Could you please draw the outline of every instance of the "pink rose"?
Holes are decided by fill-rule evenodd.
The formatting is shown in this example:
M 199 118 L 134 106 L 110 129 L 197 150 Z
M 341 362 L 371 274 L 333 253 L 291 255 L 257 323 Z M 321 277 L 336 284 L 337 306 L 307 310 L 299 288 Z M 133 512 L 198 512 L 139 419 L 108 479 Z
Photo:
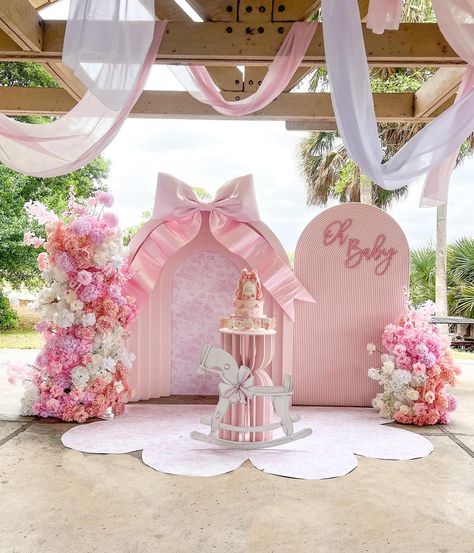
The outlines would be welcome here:
M 422 363 L 418 362 L 413 365 L 413 373 L 418 376 L 422 376 L 425 374 L 426 370 L 426 366 Z
M 115 325 L 115 320 L 108 316 L 103 316 L 98 319 L 98 320 L 96 325 L 98 330 L 103 333 L 109 332 Z

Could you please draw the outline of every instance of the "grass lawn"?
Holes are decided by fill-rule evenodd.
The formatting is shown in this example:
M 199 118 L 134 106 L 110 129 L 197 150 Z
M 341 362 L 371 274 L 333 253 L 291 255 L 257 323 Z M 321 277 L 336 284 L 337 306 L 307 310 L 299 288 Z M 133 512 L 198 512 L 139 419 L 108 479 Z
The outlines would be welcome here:
M 34 326 L 38 319 L 37 314 L 24 307 L 19 307 L 17 310 L 19 317 L 19 323 L 17 328 L 6 331 L 0 331 L 0 349 L 40 349 L 44 343 L 43 336 L 35 331 Z

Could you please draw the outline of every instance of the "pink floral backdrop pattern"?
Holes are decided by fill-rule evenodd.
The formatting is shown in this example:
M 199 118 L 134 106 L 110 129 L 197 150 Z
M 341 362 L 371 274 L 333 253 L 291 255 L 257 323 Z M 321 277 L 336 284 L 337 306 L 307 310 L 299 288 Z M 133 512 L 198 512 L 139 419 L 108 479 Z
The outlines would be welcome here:
M 239 269 L 223 254 L 216 252 L 198 252 L 186 258 L 177 269 L 172 282 L 171 339 L 172 346 L 171 355 L 171 394 L 194 394 L 213 395 L 217 394 L 218 378 L 202 378 L 195 373 L 201 349 L 206 342 L 218 346 L 220 342 L 218 324 L 221 317 L 232 312 L 234 288 L 239 276 Z

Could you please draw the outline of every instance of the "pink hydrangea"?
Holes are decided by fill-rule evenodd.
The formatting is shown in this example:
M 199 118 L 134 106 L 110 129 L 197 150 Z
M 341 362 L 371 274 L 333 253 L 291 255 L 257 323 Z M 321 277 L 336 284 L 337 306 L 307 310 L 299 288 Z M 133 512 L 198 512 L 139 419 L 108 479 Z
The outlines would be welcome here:
M 119 221 L 117 215 L 111 212 L 106 212 L 108 213 L 103 214 L 102 219 L 108 226 L 113 227 L 117 227 Z

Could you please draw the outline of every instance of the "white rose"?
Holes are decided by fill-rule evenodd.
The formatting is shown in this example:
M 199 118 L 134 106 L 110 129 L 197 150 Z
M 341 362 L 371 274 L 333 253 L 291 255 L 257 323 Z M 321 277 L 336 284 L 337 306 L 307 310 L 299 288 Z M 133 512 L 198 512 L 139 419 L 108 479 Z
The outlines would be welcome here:
M 122 382 L 121 381 L 117 381 L 114 383 L 114 387 L 116 391 L 116 392 L 120 394 L 124 389 L 124 386 Z
M 424 394 L 424 398 L 426 402 L 430 404 L 434 402 L 435 398 L 435 395 L 433 391 L 428 391 Z
M 406 405 L 401 405 L 399 409 L 400 413 L 406 415 L 408 415 L 411 411 L 411 409 Z
M 416 401 L 419 397 L 419 392 L 416 390 L 412 388 L 408 388 L 406 391 L 406 397 L 411 400 L 414 401 Z

